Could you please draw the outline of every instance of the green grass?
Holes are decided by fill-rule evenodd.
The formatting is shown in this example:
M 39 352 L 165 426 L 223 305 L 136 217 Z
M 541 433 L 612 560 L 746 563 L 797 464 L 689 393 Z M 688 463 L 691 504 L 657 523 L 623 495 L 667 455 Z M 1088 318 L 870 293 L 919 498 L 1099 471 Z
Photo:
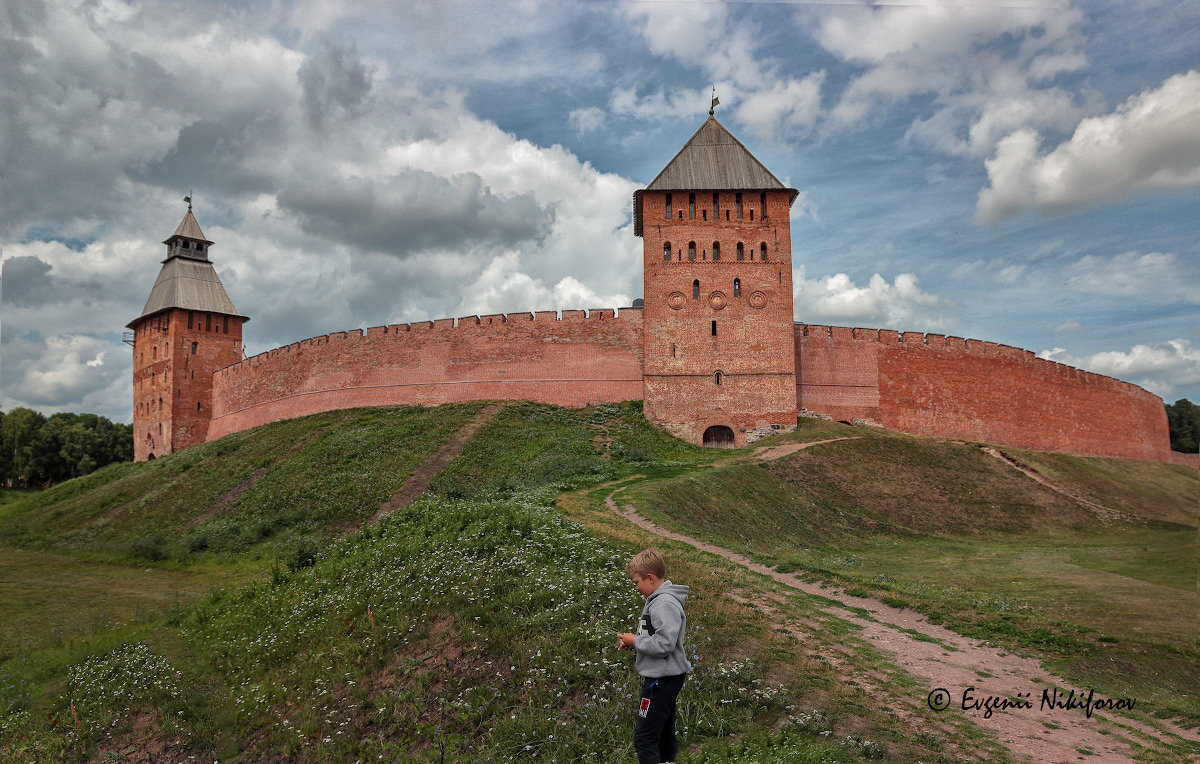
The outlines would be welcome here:
M 83 639 L 94 633 L 153 618 L 205 595 L 215 586 L 233 584 L 246 574 L 229 567 L 185 570 L 133 567 L 88 561 L 41 550 L 25 550 L 0 547 L 0 663 L 19 654 Z
M 402 484 L 409 474 L 479 409 L 477 403 L 431 408 L 363 409 L 336 411 L 278 423 L 237 434 L 150 462 L 115 465 L 8 505 L 0 513 L 0 542 L 14 546 L 51 549 L 107 560 L 194 561 L 209 554 L 260 549 L 269 541 L 286 555 L 320 543 L 320 538 L 369 518 Z
M 1024 476 L 970 444 L 930 440 L 860 429 L 861 439 L 816 446 L 768 465 L 732 463 L 634 487 L 628 494 L 643 511 L 661 523 L 743 553 L 786 571 L 809 571 L 895 605 L 915 608 L 961 633 L 1015 647 L 1034 649 L 1058 663 L 1067 677 L 1137 697 L 1165 713 L 1200 723 L 1200 700 L 1188 687 L 1200 686 L 1200 644 L 1197 640 L 1197 475 L 1170 465 L 1020 452 L 1017 456 L 1076 494 L 1126 514 L 1124 522 L 1111 522 Z M 1095 474 L 1102 489 L 1088 488 L 1088 474 Z M 1140 660 L 1154 670 L 1129 671 Z
M 1118 464 L 1067 463 L 1081 487 L 1090 468 L 1101 471 L 1105 496 L 1144 521 L 1105 527 L 1075 503 L 1036 485 L 977 448 L 816 421 L 758 446 L 857 437 L 811 448 L 766 467 L 753 461 L 750 450 L 709 452 L 675 440 L 643 420 L 639 403 L 572 409 L 510 403 L 487 423 L 421 499 L 372 528 L 361 526 L 425 459 L 478 410 L 478 405 L 339 411 L 268 425 L 145 464 L 115 465 L 76 481 L 0 503 L 0 650 L 0 760 L 102 760 L 149 752 L 166 759 L 337 761 L 341 760 L 630 760 L 634 677 L 630 655 L 610 649 L 616 632 L 631 628 L 641 605 L 623 570 L 626 558 L 652 543 L 667 551 L 671 578 L 694 586 L 688 605 L 694 672 L 681 701 L 682 761 L 1005 760 L 1003 748 L 968 722 L 927 710 L 922 686 L 894 668 L 813 597 L 783 596 L 761 578 L 684 545 L 651 537 L 603 507 L 615 483 L 658 521 L 784 567 L 805 570 L 926 612 L 959 630 L 1037 649 L 1072 679 L 1137 697 L 1161 713 L 1193 714 L 1166 696 L 1197 685 L 1195 646 L 1178 639 L 1195 558 L 1195 527 L 1173 503 L 1195 478 L 1136 465 L 1127 484 Z

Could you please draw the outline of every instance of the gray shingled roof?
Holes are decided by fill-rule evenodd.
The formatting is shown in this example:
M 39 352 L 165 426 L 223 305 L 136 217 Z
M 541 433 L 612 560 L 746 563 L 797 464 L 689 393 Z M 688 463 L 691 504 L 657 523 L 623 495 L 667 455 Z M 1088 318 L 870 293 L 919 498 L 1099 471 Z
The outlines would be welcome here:
M 167 243 L 176 237 L 184 237 L 189 239 L 198 240 L 210 245 L 214 243 L 206 239 L 197 222 L 189 206 L 189 209 L 174 233 L 169 239 L 162 243 Z
M 787 189 L 784 185 L 758 160 L 714 117 L 710 116 L 672 160 L 644 190 L 652 191 L 695 190 L 754 190 Z
M 173 308 L 202 311 L 238 316 L 240 315 L 225 291 L 221 282 L 210 262 L 178 257 L 172 257 L 164 261 L 157 279 L 141 315 L 127 326 L 131 327 L 134 323 L 150 315 Z

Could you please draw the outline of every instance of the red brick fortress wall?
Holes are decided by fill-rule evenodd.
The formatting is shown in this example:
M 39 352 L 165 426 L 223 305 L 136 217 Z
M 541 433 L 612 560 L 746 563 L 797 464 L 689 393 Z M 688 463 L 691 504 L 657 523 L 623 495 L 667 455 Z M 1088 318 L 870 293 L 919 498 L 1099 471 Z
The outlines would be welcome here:
M 645 311 L 645 416 L 679 437 L 700 445 L 709 426 L 729 427 L 739 447 L 774 429 L 795 429 L 795 361 L 792 352 L 792 293 L 789 207 L 791 199 L 789 190 L 734 192 L 646 192 L 641 196 Z
M 213 418 L 208 434 L 209 440 L 265 423 L 340 408 L 402 404 L 436 405 L 448 402 L 495 399 L 536 401 L 571 407 L 642 399 L 641 309 L 583 311 L 516 313 L 374 327 L 313 338 L 275 349 L 219 370 L 213 377 Z
M 957 438 L 1043 450 L 1172 462 L 1163 400 L 1135 385 L 1041 359 L 1029 351 L 988 342 L 930 334 L 795 324 L 798 408 L 844 420 L 864 419 L 890 428 L 919 435 Z

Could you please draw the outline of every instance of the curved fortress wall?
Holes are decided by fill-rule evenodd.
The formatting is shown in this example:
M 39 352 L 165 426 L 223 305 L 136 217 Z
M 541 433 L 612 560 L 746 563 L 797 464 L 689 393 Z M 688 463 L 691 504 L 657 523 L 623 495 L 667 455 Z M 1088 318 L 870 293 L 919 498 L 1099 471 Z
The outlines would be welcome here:
M 1042 450 L 1171 462 L 1168 427 L 1162 400 L 1138 386 L 1041 359 L 1029 351 L 993 343 L 932 334 L 795 324 L 798 408 L 848 421 L 859 418 L 912 434 L 957 438 Z
M 642 311 L 638 309 L 574 311 L 503 314 L 378 327 L 317 337 L 275 349 L 216 371 L 213 380 L 213 417 L 208 433 L 209 440 L 266 423 L 340 408 L 403 404 L 437 405 L 441 403 L 491 399 L 528 400 L 570 407 L 642 399 Z

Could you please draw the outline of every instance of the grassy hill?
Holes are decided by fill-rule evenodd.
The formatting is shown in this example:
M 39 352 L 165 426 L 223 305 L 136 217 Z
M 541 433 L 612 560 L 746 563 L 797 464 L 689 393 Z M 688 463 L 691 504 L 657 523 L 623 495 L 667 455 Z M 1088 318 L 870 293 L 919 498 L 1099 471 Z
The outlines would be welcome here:
M 691 447 L 646 424 L 635 404 L 576 410 L 511 403 L 490 419 L 418 500 L 374 525 L 365 522 L 482 406 L 473 404 L 338 411 L 269 425 L 147 463 L 116 465 L 55 488 L 0 503 L 0 760 L 99 760 L 149 754 L 159 760 L 492 760 L 607 761 L 632 758 L 632 657 L 610 649 L 616 632 L 631 628 L 641 602 L 624 575 L 624 560 L 648 544 L 667 549 L 671 578 L 694 586 L 688 605 L 694 663 L 680 722 L 690 761 L 1003 760 L 1002 747 L 968 723 L 930 712 L 903 672 L 885 670 L 847 628 L 799 597 L 785 604 L 808 627 L 806 641 L 779 633 L 759 603 L 780 598 L 762 579 L 698 551 L 656 540 L 607 511 L 602 499 L 617 484 L 656 520 L 786 570 L 803 570 L 921 610 L 956 629 L 1044 655 L 1069 677 L 1110 692 L 1132 694 L 1159 712 L 1200 724 L 1200 709 L 1187 690 L 1199 685 L 1195 616 L 1197 475 L 1174 466 L 1007 451 L 1006 456 L 1048 477 L 1057 490 L 1042 486 L 976 446 L 814 421 L 772 443 L 854 438 L 815 446 L 774 462 Z M 825 658 L 833 647 L 853 657 L 836 667 Z

